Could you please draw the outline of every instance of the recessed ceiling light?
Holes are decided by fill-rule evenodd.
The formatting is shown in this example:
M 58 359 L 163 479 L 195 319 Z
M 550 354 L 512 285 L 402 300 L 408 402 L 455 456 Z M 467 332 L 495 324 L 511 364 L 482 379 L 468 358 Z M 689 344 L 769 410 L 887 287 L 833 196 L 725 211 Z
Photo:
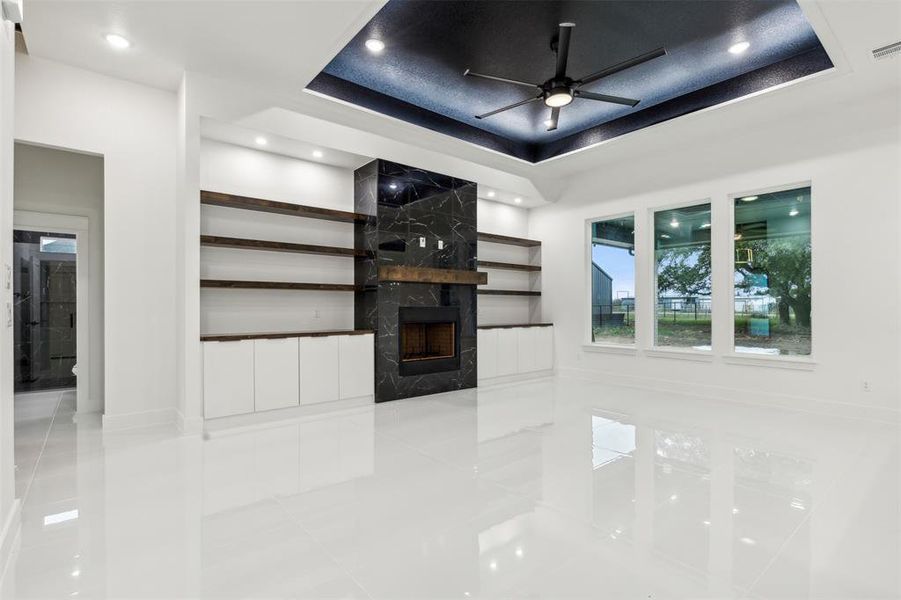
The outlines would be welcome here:
M 673 218 L 670 224 L 671 228 L 675 228 L 679 227 L 680 224 L 676 218 Z
M 746 41 L 742 41 L 736 43 L 729 47 L 728 51 L 732 54 L 740 54 L 746 51 L 750 47 L 750 43 Z
M 704 223 L 699 227 L 702 229 L 706 229 L 711 227 L 711 223 Z
M 743 197 L 741 200 L 745 202 L 750 202 L 754 201 L 758 199 L 758 196 L 754 195 L 755 196 L 751 196 Z
M 495 192 L 493 191 L 488 191 L 487 193 L 487 197 L 492 198 L 496 197 L 495 196 Z
M 263 146 L 267 145 L 268 141 L 265 137 L 261 136 L 257 136 L 255 139 L 255 143 L 258 145 Z
M 392 182 L 389 186 L 389 188 L 393 190 L 396 189 L 397 189 L 397 184 L 393 183 Z
M 518 204 L 522 203 L 522 198 L 520 197 L 516 197 L 514 200 L 515 203 Z
M 793 217 L 798 215 L 799 213 L 798 209 L 793 208 L 793 209 L 790 210 L 789 215 L 789 216 Z
M 312 156 L 315 158 L 322 158 L 323 156 L 323 152 L 319 150 L 315 150 L 312 152 Z
M 380 53 L 384 50 L 385 46 L 384 42 L 378 39 L 374 38 L 369 38 L 365 43 L 366 48 L 371 52 L 376 54 Z
M 124 49 L 129 48 L 131 44 L 129 40 L 122 36 L 118 34 L 109 33 L 105 37 L 106 41 L 114 48 L 119 49 Z
M 747 545 L 756 545 L 756 540 L 753 539 L 748 537 L 743 537 L 739 540 L 743 543 Z

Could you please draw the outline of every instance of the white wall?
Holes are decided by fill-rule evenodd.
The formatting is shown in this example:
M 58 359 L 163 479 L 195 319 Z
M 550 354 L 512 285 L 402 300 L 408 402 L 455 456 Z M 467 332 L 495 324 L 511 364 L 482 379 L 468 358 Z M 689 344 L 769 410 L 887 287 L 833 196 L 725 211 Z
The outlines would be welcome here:
M 120 426 L 173 418 L 175 405 L 175 230 L 176 99 L 174 94 L 39 59 L 17 54 L 15 135 L 21 141 L 97 154 L 104 157 L 105 373 L 105 425 Z
M 12 312 L 12 297 L 11 272 L 13 244 L 12 238 L 13 226 L 14 87 L 14 25 L 4 20 L 0 20 L 0 575 L 1 577 L 19 530 L 19 517 L 18 502 L 15 498 L 14 464 L 13 353 L 13 330 L 11 321 L 8 317 Z
M 88 304 L 90 308 L 88 319 L 82 320 L 82 306 L 78 307 L 80 324 L 88 322 L 90 354 L 83 358 L 79 355 L 79 377 L 89 377 L 89 395 L 78 397 L 78 412 L 102 412 L 103 404 L 103 161 L 100 157 L 25 144 L 15 144 L 15 210 L 85 217 L 89 223 L 89 248 L 79 249 L 79 255 L 86 252 L 89 257 L 88 271 L 89 282 Z M 85 381 L 79 378 L 79 389 Z
M 894 417 L 899 406 L 899 284 L 899 155 L 897 97 L 883 97 L 866 106 L 846 107 L 825 126 L 820 115 L 810 118 L 799 116 L 761 131 L 749 132 L 740 139 L 721 139 L 674 156 L 650 155 L 638 164 L 609 165 L 603 174 L 585 176 L 573 182 L 558 205 L 533 210 L 530 235 L 544 241 L 544 317 L 556 323 L 558 366 L 562 372 L 632 383 L 657 384 L 663 389 L 686 389 L 716 396 L 760 400 L 763 394 L 775 394 L 773 401 L 796 407 L 820 406 L 809 399 L 830 401 L 835 409 L 871 407 L 860 413 Z M 813 371 L 726 364 L 720 355 L 731 351 L 731 296 L 728 260 L 731 244 L 728 220 L 731 204 L 727 195 L 808 180 L 812 182 L 813 290 L 813 358 L 817 363 Z M 709 197 L 714 205 L 714 331 L 715 359 L 710 363 L 647 356 L 642 350 L 653 344 L 653 270 L 647 216 L 652 208 Z M 637 211 L 637 285 L 639 353 L 635 356 L 584 351 L 588 331 L 585 220 L 628 212 Z M 862 380 L 871 381 L 872 391 L 863 392 Z M 712 163 L 722 177 L 709 177 Z M 668 187 L 667 180 L 690 181 Z

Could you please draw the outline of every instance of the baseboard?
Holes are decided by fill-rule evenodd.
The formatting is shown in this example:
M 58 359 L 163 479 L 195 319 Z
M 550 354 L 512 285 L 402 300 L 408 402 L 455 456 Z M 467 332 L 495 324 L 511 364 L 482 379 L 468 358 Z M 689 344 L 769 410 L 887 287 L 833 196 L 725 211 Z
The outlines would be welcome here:
M 373 405 L 374 399 L 372 395 L 360 397 L 251 413 L 205 420 L 203 426 L 204 434 L 208 437 L 237 433 L 284 424 L 293 421 L 302 421 L 319 418 L 325 418 L 349 413 L 360 408 Z
M 201 417 L 186 417 L 181 411 L 176 409 L 176 425 L 179 431 L 184 435 L 198 435 L 203 433 L 204 425 L 204 419 Z
M 177 421 L 177 412 L 175 408 L 164 408 L 155 410 L 115 415 L 104 414 L 102 418 L 102 424 L 104 432 L 116 431 L 149 426 L 167 424 L 175 424 Z
M 555 376 L 554 370 L 545 370 L 490 378 L 482 379 L 478 379 L 477 388 L 485 388 L 500 385 L 528 381 L 532 381 L 538 379 L 544 379 Z
M 15 499 L 6 517 L 2 530 L 0 530 L 0 589 L 3 589 L 3 582 L 11 563 L 11 559 L 17 551 L 20 542 L 21 524 L 21 503 L 19 499 Z
M 783 409 L 788 410 L 895 424 L 901 423 L 901 411 L 883 407 L 844 403 L 821 398 L 775 393 L 761 393 L 760 391 L 651 377 L 644 377 L 612 372 L 581 369 L 570 367 L 558 368 L 558 374 L 563 377 L 663 392 L 680 394 L 712 400 Z

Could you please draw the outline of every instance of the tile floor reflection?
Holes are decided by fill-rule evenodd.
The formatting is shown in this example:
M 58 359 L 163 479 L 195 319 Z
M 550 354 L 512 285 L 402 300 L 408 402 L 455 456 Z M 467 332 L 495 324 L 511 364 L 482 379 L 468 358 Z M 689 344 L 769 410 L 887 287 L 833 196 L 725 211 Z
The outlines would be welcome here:
M 723 403 L 564 379 L 556 379 L 386 403 L 248 431 L 221 432 L 209 438 L 181 437 L 164 427 L 104 435 L 97 417 L 72 422 L 74 394 L 22 408 L 40 418 L 21 419 L 17 427 L 20 487 L 24 499 L 21 549 L 2 586 L 6 596 L 20 598 L 617 598 L 899 598 L 899 431 L 893 425 Z

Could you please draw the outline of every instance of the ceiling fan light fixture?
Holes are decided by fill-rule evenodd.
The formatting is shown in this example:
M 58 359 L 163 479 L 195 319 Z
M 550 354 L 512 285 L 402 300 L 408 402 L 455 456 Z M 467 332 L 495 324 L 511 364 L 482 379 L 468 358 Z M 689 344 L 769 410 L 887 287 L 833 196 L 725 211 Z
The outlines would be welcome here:
M 566 87 L 558 87 L 548 91 L 544 101 L 548 107 L 555 108 L 565 106 L 572 102 L 573 97 L 571 90 Z

